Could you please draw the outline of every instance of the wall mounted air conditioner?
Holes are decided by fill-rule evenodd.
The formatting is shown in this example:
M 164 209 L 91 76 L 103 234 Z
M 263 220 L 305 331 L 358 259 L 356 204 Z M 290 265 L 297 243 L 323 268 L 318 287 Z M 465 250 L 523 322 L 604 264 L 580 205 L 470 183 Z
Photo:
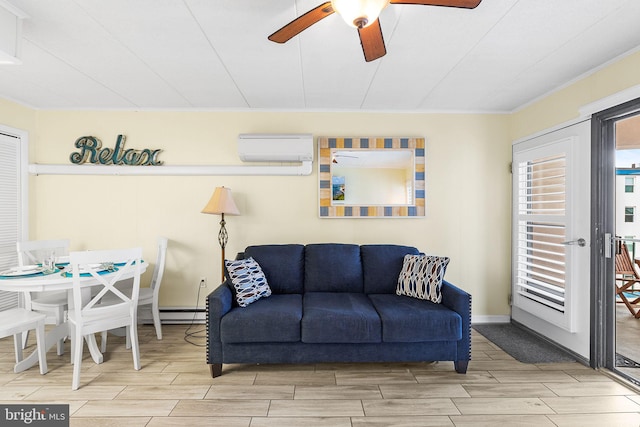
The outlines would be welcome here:
M 238 138 L 238 155 L 241 160 L 247 162 L 300 162 L 313 161 L 313 134 L 240 134 Z
M 4 0 L 0 0 L 0 64 L 22 64 L 21 58 L 22 29 L 23 20 L 29 17 L 26 13 Z

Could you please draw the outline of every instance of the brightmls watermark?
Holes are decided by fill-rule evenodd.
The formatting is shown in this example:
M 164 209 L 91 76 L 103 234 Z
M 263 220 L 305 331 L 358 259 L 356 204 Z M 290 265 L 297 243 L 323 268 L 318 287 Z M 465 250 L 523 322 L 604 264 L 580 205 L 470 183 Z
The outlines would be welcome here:
M 0 425 L 4 427 L 22 426 L 45 427 L 69 427 L 69 404 L 53 404 L 49 405 L 37 404 L 14 404 L 8 405 L 0 404 Z

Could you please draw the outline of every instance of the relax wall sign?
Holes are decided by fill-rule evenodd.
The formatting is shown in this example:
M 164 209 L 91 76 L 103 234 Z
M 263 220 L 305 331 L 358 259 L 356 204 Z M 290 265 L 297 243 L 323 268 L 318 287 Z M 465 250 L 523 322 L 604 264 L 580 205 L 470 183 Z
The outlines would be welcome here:
M 75 141 L 74 145 L 79 151 L 71 153 L 70 158 L 71 163 L 76 164 L 81 164 L 88 163 L 106 165 L 123 165 L 140 166 L 147 165 L 156 166 L 164 164 L 158 160 L 158 156 L 162 149 L 144 149 L 140 150 L 124 148 L 126 139 L 125 135 L 118 135 L 114 148 L 102 148 L 102 143 L 98 138 L 91 136 L 82 136 Z

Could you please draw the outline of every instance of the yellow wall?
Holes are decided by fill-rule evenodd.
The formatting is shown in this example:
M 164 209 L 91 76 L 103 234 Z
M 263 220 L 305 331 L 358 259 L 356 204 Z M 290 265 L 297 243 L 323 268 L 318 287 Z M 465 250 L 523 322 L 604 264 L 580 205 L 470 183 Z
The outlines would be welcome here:
M 531 104 L 517 112 L 511 115 L 511 138 L 515 140 L 579 117 L 579 109 L 583 106 L 640 84 L 640 50 L 594 72 L 588 76 Z
M 33 112 L 20 110 L 18 117 L 3 124 L 29 128 L 32 153 L 31 162 L 68 165 L 75 139 L 86 134 L 101 138 L 104 146 L 113 147 L 118 133 L 127 135 L 127 148 L 160 148 L 164 150 L 160 157 L 167 165 L 202 164 L 240 164 L 236 149 L 237 135 L 241 133 L 311 133 L 315 136 L 425 136 L 427 141 L 426 156 L 427 215 L 423 218 L 368 219 L 322 219 L 318 218 L 317 162 L 311 176 L 208 176 L 186 177 L 158 176 L 64 176 L 44 175 L 32 177 L 30 238 L 71 238 L 72 250 L 107 248 L 143 245 L 145 258 L 154 260 L 156 235 L 166 235 L 170 240 L 165 278 L 161 294 L 161 306 L 191 306 L 196 304 L 199 278 L 206 275 L 209 286 L 200 296 L 199 305 L 204 305 L 204 295 L 218 285 L 221 274 L 219 247 L 216 240 L 219 217 L 200 213 L 216 186 L 229 186 L 242 215 L 226 219 L 230 236 L 227 258 L 251 244 L 334 242 L 359 243 L 392 243 L 413 245 L 426 252 L 448 256 L 451 260 L 446 278 L 472 294 L 474 315 L 506 315 L 510 278 L 510 194 L 508 116 L 500 115 L 245 112 L 178 112 L 36 111 L 34 119 L 26 120 Z
M 36 111 L 9 101 L 0 98 L 0 125 L 4 125 L 25 130 L 29 129 L 33 129 L 35 125 Z
M 117 176 L 32 176 L 30 184 L 30 238 L 71 238 L 73 250 L 143 245 L 145 259 L 154 260 L 156 235 L 166 235 L 170 240 L 166 273 L 161 294 L 161 306 L 192 307 L 197 301 L 199 277 L 206 276 L 209 284 L 197 302 L 202 307 L 205 295 L 218 285 L 220 275 L 220 250 L 216 241 L 219 217 L 199 213 L 217 186 L 230 186 L 242 216 L 226 218 L 230 235 L 227 257 L 251 244 L 300 242 L 392 243 L 413 245 L 426 252 L 448 256 L 452 259 L 445 278 L 473 294 L 473 316 L 509 315 L 507 296 L 510 291 L 510 222 L 511 176 L 508 171 L 512 141 L 577 117 L 579 107 L 640 83 L 640 53 L 633 54 L 510 115 L 283 112 L 190 112 L 38 111 L 0 99 L 0 124 L 29 131 L 31 163 L 67 164 L 75 139 L 87 134 L 100 138 L 105 146 L 113 147 L 118 134 L 127 135 L 127 148 L 163 148 L 160 158 L 168 165 L 203 164 L 241 164 L 236 153 L 236 138 L 239 133 L 311 133 L 316 136 L 424 136 L 427 142 L 426 157 L 427 215 L 423 218 L 369 219 L 319 219 L 317 212 L 317 162 L 311 175 L 283 177 L 221 176 L 176 177 L 166 176 L 125 177 Z

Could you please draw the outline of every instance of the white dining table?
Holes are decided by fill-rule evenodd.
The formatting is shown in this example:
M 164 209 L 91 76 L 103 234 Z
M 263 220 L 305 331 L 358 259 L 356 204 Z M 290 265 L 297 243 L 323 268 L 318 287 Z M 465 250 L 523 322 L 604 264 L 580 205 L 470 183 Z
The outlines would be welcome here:
M 67 291 L 68 305 L 71 310 L 73 306 L 73 278 L 69 275 L 64 274 L 64 269 L 57 269 L 54 273 L 25 276 L 19 276 L 8 278 L 0 278 L 0 290 L 12 292 L 24 292 Z M 72 336 L 68 322 L 65 322 L 47 331 L 45 339 L 45 347 L 47 352 L 60 340 Z M 103 362 L 103 356 L 96 342 L 95 335 L 91 334 L 85 337 L 92 358 L 97 365 Z M 82 300 L 88 302 L 91 297 L 91 287 L 98 285 L 98 280 L 90 276 L 86 277 L 81 276 Z M 34 352 L 15 365 L 15 371 L 20 372 L 33 366 L 38 363 L 37 351 Z M 145 272 L 148 266 L 147 262 L 141 261 L 141 273 Z M 133 276 L 133 272 L 123 274 L 122 280 L 127 280 Z M 104 274 L 107 276 L 116 272 Z

